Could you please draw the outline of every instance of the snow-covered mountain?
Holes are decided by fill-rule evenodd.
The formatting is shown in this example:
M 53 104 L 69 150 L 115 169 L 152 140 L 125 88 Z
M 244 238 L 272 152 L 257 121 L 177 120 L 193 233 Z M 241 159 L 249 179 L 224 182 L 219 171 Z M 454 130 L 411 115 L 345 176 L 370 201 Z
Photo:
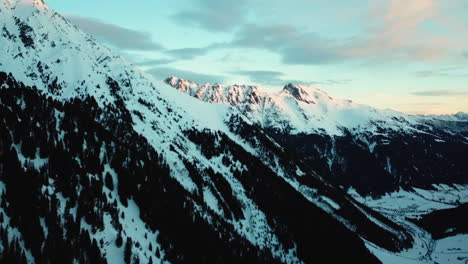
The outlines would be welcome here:
M 78 29 L 40 0 L 1 0 L 0 8 L 0 263 L 311 263 L 319 259 L 326 259 L 332 263 L 379 263 L 378 259 L 369 251 L 369 245 L 394 253 L 412 247 L 414 237 L 405 229 L 354 199 L 340 188 L 317 174 L 315 168 L 280 145 L 247 116 L 245 110 L 226 104 L 210 104 L 179 92 L 155 80 Z M 312 105 L 313 97 L 298 93 L 291 86 L 290 96 Z
M 398 112 L 389 110 L 383 111 L 347 100 L 334 99 L 320 89 L 309 86 L 288 84 L 279 92 L 273 92 L 255 86 L 235 85 L 229 86 L 217 84 L 213 85 L 209 84 L 202 85 L 175 77 L 170 77 L 165 80 L 168 84 L 201 100 L 213 103 L 230 104 L 237 107 L 250 119 L 264 128 L 292 134 L 311 133 L 334 135 L 343 135 L 345 130 L 362 131 L 377 131 L 383 122 L 390 129 L 401 131 L 410 130 L 417 120 Z
M 396 132 L 422 132 L 428 129 L 423 127 L 426 122 L 449 121 L 463 122 L 467 120 L 467 114 L 463 113 L 442 116 L 430 115 L 426 116 L 410 115 L 391 110 L 383 110 L 356 103 L 350 100 L 332 98 L 325 92 L 315 87 L 304 85 L 287 84 L 280 92 L 274 92 L 257 86 L 209 84 L 200 85 L 194 82 L 172 76 L 167 78 L 165 82 L 176 89 L 206 102 L 221 104 L 229 104 L 237 107 L 250 119 L 264 128 L 291 134 L 312 133 L 342 136 L 349 130 L 353 133 L 376 132 L 383 129 Z
M 201 85 L 175 77 L 168 77 L 165 82 L 175 88 L 201 100 L 217 104 L 229 104 L 234 106 L 254 123 L 258 125 L 287 149 L 303 159 L 320 174 L 339 185 L 346 187 L 352 186 L 362 193 L 375 195 L 401 188 L 420 187 L 428 188 L 433 184 L 468 184 L 468 166 L 466 160 L 468 156 L 468 121 L 464 113 L 448 116 L 428 116 L 410 115 L 390 110 L 382 110 L 341 99 L 332 98 L 320 89 L 308 86 L 288 84 L 279 93 L 253 86 L 207 84 Z

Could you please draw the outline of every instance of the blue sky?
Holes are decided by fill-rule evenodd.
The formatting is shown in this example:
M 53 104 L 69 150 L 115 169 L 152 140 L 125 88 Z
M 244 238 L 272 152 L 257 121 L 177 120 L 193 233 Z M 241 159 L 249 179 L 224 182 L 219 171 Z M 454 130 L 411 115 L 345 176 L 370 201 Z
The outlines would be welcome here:
M 331 1 L 313 0 L 239 0 L 235 1 L 201 0 L 143 1 L 103 0 L 98 1 L 84 0 L 77 1 L 47 0 L 48 5 L 68 18 L 78 26 L 160 79 L 170 75 L 201 82 L 218 82 L 228 84 L 256 84 L 276 91 L 289 82 L 309 84 L 321 88 L 331 95 L 382 108 L 389 108 L 412 113 L 435 113 L 442 114 L 463 111 L 468 112 L 468 14 L 468 1 L 462 0 L 335 0 Z

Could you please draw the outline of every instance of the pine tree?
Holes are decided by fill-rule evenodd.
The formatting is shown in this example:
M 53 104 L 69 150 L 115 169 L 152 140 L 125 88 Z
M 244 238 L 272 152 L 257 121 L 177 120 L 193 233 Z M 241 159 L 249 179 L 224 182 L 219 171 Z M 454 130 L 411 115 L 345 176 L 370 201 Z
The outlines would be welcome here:
M 133 243 L 131 238 L 129 237 L 127 237 L 127 239 L 124 254 L 125 263 L 130 264 L 132 253 L 132 247 Z
M 114 186 L 112 176 L 108 173 L 106 173 L 105 177 L 104 181 L 105 179 L 105 186 L 112 191 L 113 189 L 114 191 Z
M 117 235 L 117 237 L 115 241 L 116 242 L 116 246 L 120 248 L 122 245 L 123 241 L 121 233 L 121 231 L 119 231 Z

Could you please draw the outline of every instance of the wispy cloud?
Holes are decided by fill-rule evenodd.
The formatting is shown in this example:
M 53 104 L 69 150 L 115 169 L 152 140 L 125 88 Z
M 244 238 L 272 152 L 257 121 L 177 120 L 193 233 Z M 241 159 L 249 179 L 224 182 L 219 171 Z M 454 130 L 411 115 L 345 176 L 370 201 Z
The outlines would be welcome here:
M 228 45 L 238 47 L 255 48 L 268 50 L 277 53 L 281 55 L 285 64 L 321 64 L 340 61 L 346 59 L 340 50 L 342 44 L 336 41 L 323 38 L 312 32 L 302 31 L 290 25 L 259 25 L 249 24 L 244 26 L 237 32 L 233 42 Z
M 449 67 L 447 68 L 430 70 L 426 70 L 420 71 L 415 72 L 415 75 L 422 78 L 433 77 L 449 77 L 453 78 L 468 77 L 468 73 L 467 68 L 461 67 Z
M 210 50 L 216 49 L 216 47 L 208 46 L 207 47 L 197 48 L 186 48 L 167 50 L 165 52 L 166 54 L 171 56 L 175 59 L 180 60 L 190 60 L 200 56 L 206 55 Z
M 295 27 L 287 25 L 261 25 L 247 24 L 240 27 L 236 30 L 232 41 L 213 43 L 204 47 L 175 49 L 165 51 L 166 54 L 171 56 L 175 59 L 186 60 L 190 60 L 210 53 L 216 50 L 245 48 L 249 49 L 253 48 L 263 50 L 267 50 L 280 55 L 284 64 L 300 64 L 304 65 L 311 64 L 324 64 L 336 62 L 340 62 L 350 59 L 343 51 L 343 43 L 339 41 L 326 39 L 322 38 L 318 35 L 312 32 L 305 32 L 301 31 Z
M 105 22 L 95 18 L 85 17 L 74 15 L 66 15 L 66 18 L 73 24 L 85 32 L 93 36 L 97 39 L 104 42 L 121 49 L 129 50 L 153 51 L 162 49 L 161 45 L 153 41 L 151 35 L 142 31 L 125 28 L 118 25 Z
M 220 32 L 233 29 L 241 24 L 244 18 L 247 14 L 249 1 L 245 0 L 230 1 L 208 0 L 195 0 L 197 3 L 196 7 L 181 11 L 177 13 L 172 17 L 177 24 L 196 26 L 208 30 Z
M 421 96 L 432 96 L 436 97 L 439 96 L 468 96 L 468 91 L 464 91 L 448 90 L 442 89 L 440 90 L 429 90 L 419 91 L 411 93 L 412 95 Z
M 138 61 L 140 62 L 135 62 L 136 65 L 141 66 L 155 66 L 168 64 L 174 62 L 174 60 L 172 59 L 146 59 L 148 60 Z
M 463 41 L 453 39 L 439 32 L 442 30 L 433 30 L 425 25 L 432 23 L 443 29 L 447 30 L 447 24 L 440 21 L 446 18 L 440 13 L 442 9 L 440 6 L 444 1 L 426 0 L 380 0 L 372 3 L 380 3 L 377 7 L 372 8 L 368 20 L 369 25 L 367 34 L 359 37 L 349 47 L 345 52 L 353 57 L 362 56 L 377 59 L 424 60 L 438 60 L 445 59 L 456 56 L 454 51 L 459 49 L 467 44 L 468 38 Z M 466 25 L 460 25 L 466 30 Z
M 347 61 L 386 61 L 391 60 L 414 61 L 444 60 L 450 58 L 459 57 L 460 52 L 456 52 L 468 45 L 468 37 L 463 40 L 453 38 L 443 34 L 444 30 L 451 30 L 456 29 L 447 22 L 447 14 L 442 14 L 442 1 L 430 0 L 381 0 L 371 1 L 368 13 L 360 22 L 361 30 L 351 38 L 338 36 L 328 37 L 326 32 L 314 32 L 313 28 L 290 24 L 282 19 L 280 23 L 275 24 L 249 23 L 249 13 L 255 14 L 255 9 L 262 8 L 259 1 L 230 1 L 198 0 L 199 5 L 195 10 L 182 11 L 176 15 L 179 22 L 185 25 L 195 25 L 206 30 L 227 32 L 233 34 L 233 41 L 210 47 L 210 50 L 236 47 L 261 49 L 270 51 L 281 55 L 283 64 L 298 64 L 305 65 L 339 63 Z M 468 25 L 457 23 L 456 32 L 463 32 L 468 30 Z M 200 49 L 185 58 L 194 58 L 207 50 Z M 427 27 L 427 23 L 435 24 L 439 30 Z M 453 5 L 456 6 L 456 1 L 452 0 Z
M 331 85 L 344 84 L 350 82 L 350 80 L 336 80 L 314 81 L 310 81 L 289 79 L 285 73 L 277 71 L 248 70 L 250 71 L 242 70 L 244 71 L 235 71 L 230 73 L 232 74 L 244 76 L 250 79 L 254 84 L 262 85 L 285 85 L 289 83 L 309 85 Z

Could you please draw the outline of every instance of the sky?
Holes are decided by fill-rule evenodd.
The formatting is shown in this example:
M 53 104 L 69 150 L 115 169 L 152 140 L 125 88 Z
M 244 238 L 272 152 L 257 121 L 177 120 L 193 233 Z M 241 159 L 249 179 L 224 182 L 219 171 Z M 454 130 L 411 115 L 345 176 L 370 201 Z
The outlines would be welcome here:
M 388 108 L 404 112 L 423 114 L 449 114 L 461 111 L 468 112 L 468 1 L 462 0 L 244 0 L 231 1 L 211 0 L 144 0 L 140 1 L 118 0 L 82 0 L 78 1 L 46 0 L 47 4 L 80 28 L 160 80 L 172 75 L 200 83 L 251 84 L 278 91 L 288 83 L 305 84 L 318 87 L 334 97 L 350 99 L 356 102 L 380 108 Z

